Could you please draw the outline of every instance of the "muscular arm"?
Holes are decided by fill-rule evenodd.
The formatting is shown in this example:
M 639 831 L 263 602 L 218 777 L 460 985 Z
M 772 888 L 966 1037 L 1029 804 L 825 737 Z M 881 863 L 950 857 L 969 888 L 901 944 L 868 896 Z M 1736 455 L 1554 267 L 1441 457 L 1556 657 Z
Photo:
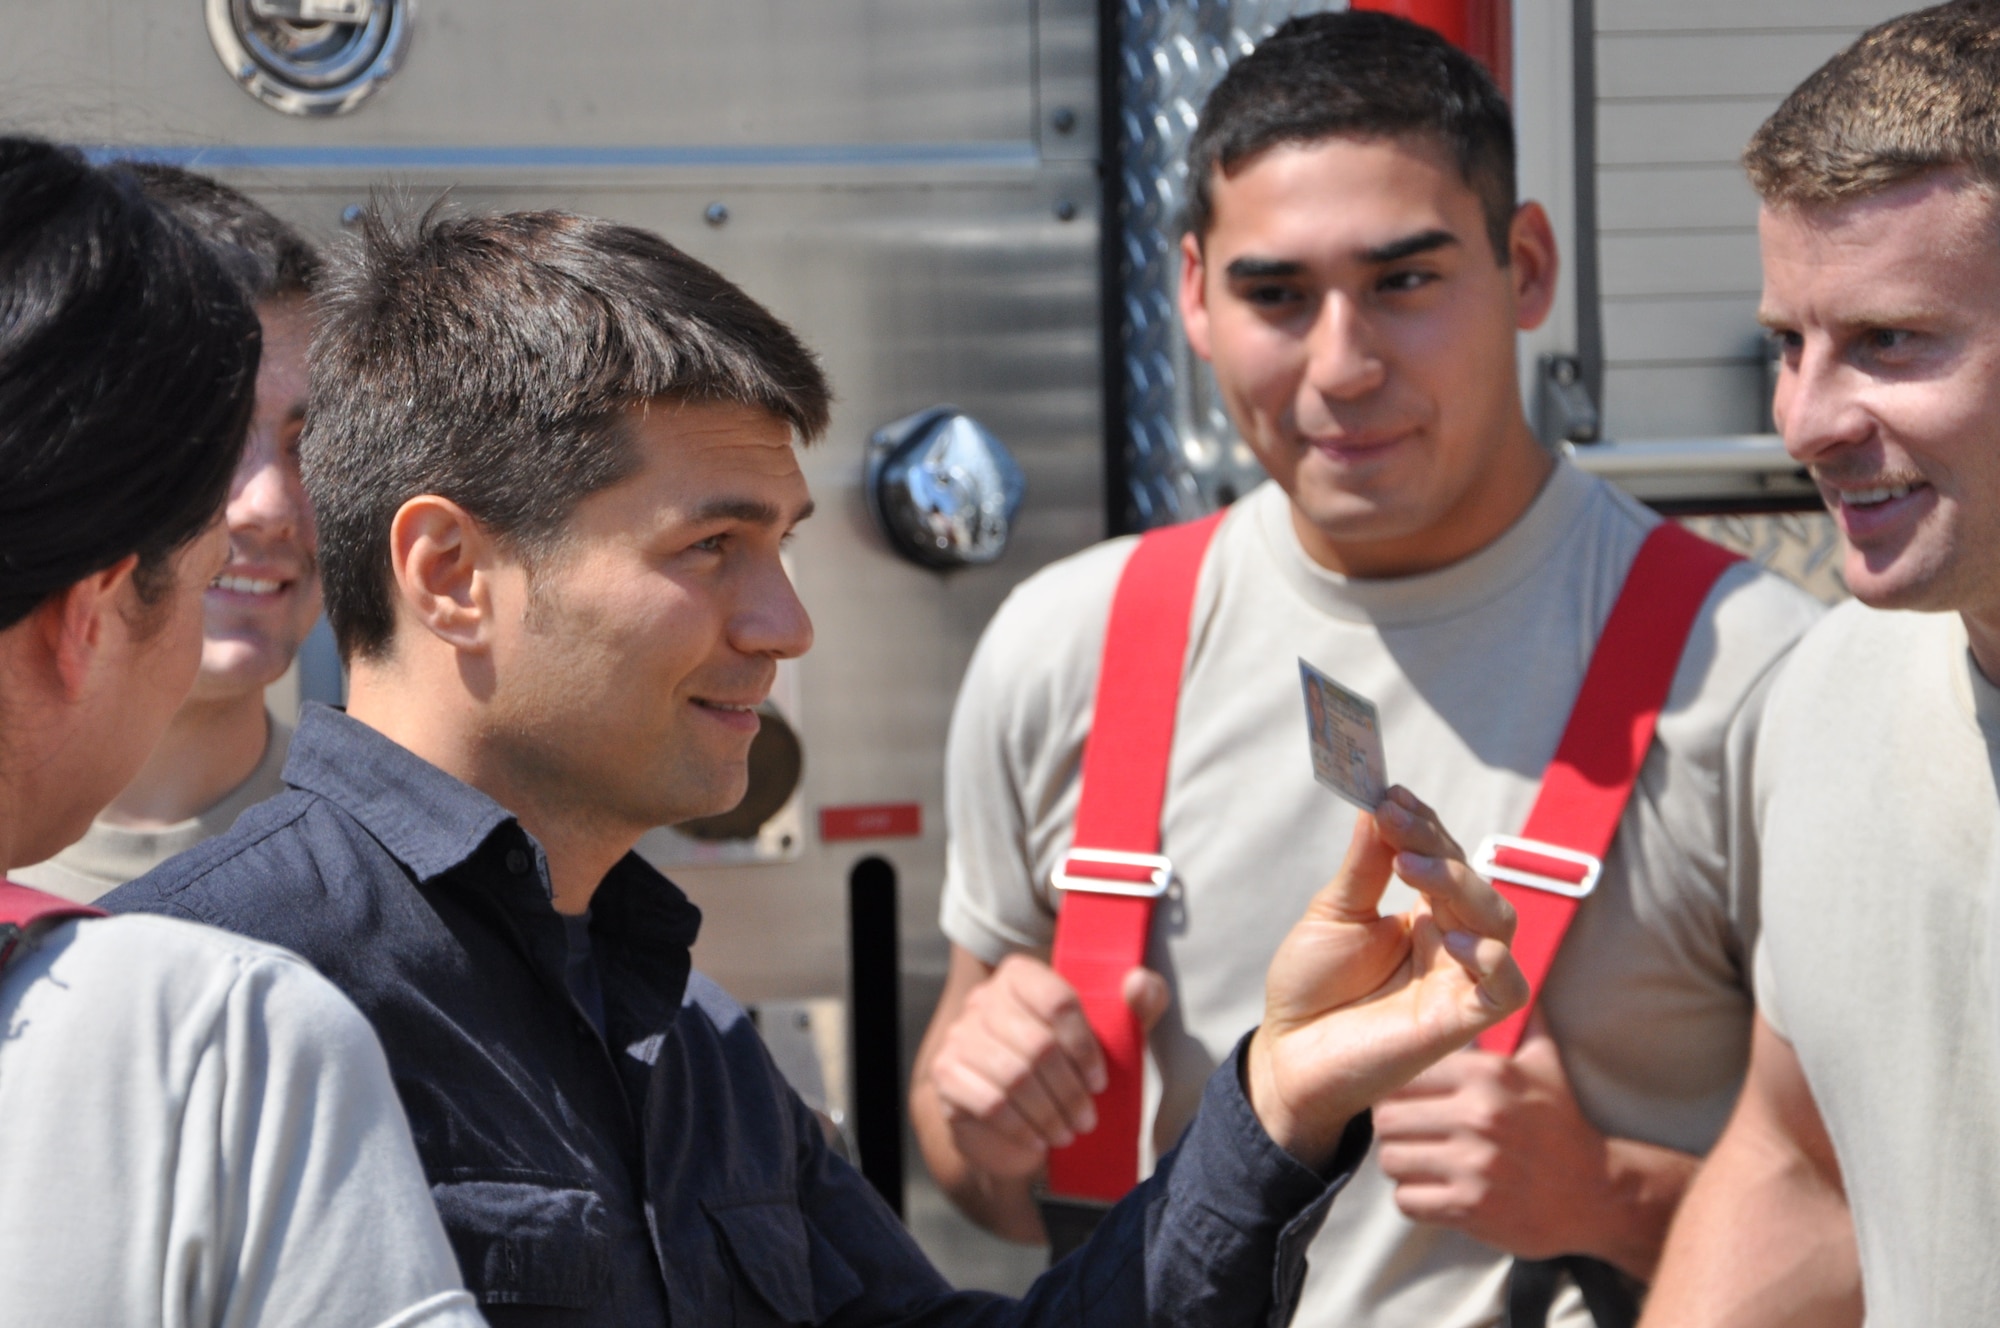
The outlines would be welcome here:
M 1755 1025 L 1748 1078 L 1734 1115 L 1691 1189 L 1674 1224 L 1643 1322 L 1649 1328 L 1787 1328 L 1835 1328 L 1862 1323 L 1862 1295 L 1854 1234 L 1837 1159 L 1795 1052 L 1759 1015 Z
M 1605 1140 L 1606 1165 L 1602 1212 L 1610 1217 L 1595 1239 L 1586 1239 L 1581 1251 L 1604 1260 L 1647 1282 L 1656 1274 L 1670 1225 L 1701 1163 L 1694 1155 L 1640 1141 L 1610 1137 Z
M 993 1126 L 991 1132 L 994 1149 L 1018 1156 L 1019 1162 L 1004 1175 L 975 1165 L 960 1148 L 933 1079 L 934 1064 L 948 1032 L 965 1014 L 968 997 L 996 971 L 970 951 L 954 943 L 942 996 L 919 1048 L 912 1073 L 909 1108 L 918 1143 L 929 1170 L 950 1199 L 976 1223 L 1007 1239 L 1030 1244 L 1046 1243 L 1046 1236 L 1032 1193 L 1032 1183 L 1040 1171 L 1045 1153 L 1020 1126 L 1009 1132 Z

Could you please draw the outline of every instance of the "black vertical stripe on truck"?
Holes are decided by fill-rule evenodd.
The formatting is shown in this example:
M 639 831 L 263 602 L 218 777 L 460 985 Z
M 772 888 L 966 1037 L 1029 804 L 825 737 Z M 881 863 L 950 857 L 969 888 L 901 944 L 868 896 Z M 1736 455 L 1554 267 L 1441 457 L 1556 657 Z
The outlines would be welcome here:
M 1605 413 L 1604 382 L 1605 372 L 1599 258 L 1597 202 L 1598 193 L 1597 104 L 1594 0 L 1573 0 L 1572 19 L 1574 158 L 1574 231 L 1573 258 L 1579 376 L 1602 422 Z
M 1097 167 L 1101 200 L 1099 213 L 1101 370 L 1103 430 L 1104 533 L 1106 537 L 1133 533 L 1139 528 L 1129 491 L 1130 410 L 1125 372 L 1123 242 L 1125 232 L 1120 143 L 1123 126 L 1121 40 L 1123 4 L 1116 0 L 1101 0 L 1098 5 L 1099 157 Z
M 900 1218 L 904 1214 L 903 1102 L 898 887 L 895 868 L 883 858 L 870 856 L 857 863 L 850 872 L 850 968 L 854 1074 L 855 1135 L 860 1170 Z

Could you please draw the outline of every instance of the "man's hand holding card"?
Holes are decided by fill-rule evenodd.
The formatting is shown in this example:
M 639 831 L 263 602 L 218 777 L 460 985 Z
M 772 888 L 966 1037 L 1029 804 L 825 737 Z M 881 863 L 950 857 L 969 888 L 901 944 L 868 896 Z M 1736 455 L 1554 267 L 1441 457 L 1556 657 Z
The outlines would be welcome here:
M 1368 804 L 1366 780 L 1383 778 L 1384 762 L 1373 706 L 1302 663 L 1316 775 L 1325 749 L 1330 787 L 1364 806 L 1341 868 L 1290 932 L 1268 970 L 1265 1018 L 1250 1046 L 1247 1071 L 1250 1099 L 1271 1137 L 1310 1166 L 1329 1159 L 1349 1119 L 1526 1003 L 1529 988 L 1507 947 L 1514 929 L 1513 908 L 1467 865 L 1462 851 L 1429 807 L 1403 788 L 1387 788 Z M 1378 907 L 1393 873 L 1421 893 L 1423 901 L 1407 912 L 1384 917 Z

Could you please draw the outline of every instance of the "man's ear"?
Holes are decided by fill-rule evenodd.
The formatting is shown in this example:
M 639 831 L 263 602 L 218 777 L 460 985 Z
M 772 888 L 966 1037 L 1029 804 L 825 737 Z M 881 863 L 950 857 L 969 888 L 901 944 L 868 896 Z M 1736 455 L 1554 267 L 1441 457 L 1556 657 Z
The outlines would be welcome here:
M 460 650 L 482 651 L 488 646 L 493 621 L 492 576 L 497 548 L 490 534 L 461 506 L 438 495 L 421 495 L 404 502 L 392 520 L 390 532 L 391 561 L 401 612 L 444 642 Z
M 1553 228 L 1546 212 L 1539 203 L 1530 201 L 1517 208 L 1509 230 L 1510 274 L 1514 289 L 1517 328 L 1531 332 L 1545 321 L 1553 307 L 1559 271 L 1559 260 Z
M 65 702 L 79 700 L 88 690 L 90 676 L 114 632 L 132 633 L 131 623 L 125 615 L 125 605 L 139 557 L 132 553 L 111 566 L 83 578 L 44 600 L 30 615 L 29 626 L 42 647 L 54 683 Z
M 1208 306 L 1205 287 L 1205 256 L 1200 239 L 1191 232 L 1183 234 L 1181 241 L 1181 263 L 1178 301 L 1184 333 L 1196 354 L 1205 361 L 1212 359 Z

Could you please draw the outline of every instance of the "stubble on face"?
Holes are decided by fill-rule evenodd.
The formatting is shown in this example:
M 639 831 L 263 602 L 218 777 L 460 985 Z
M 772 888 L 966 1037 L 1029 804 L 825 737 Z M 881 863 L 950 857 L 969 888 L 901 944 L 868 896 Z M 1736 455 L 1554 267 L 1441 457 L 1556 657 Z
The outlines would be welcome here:
M 778 555 L 784 536 L 811 508 L 786 426 L 748 407 L 657 403 L 631 420 L 642 463 L 633 476 L 582 501 L 557 540 L 518 560 L 508 576 L 517 627 L 505 647 L 506 694 L 491 708 L 489 737 L 544 806 L 562 805 L 565 815 L 635 831 L 730 810 L 747 791 L 748 750 L 759 726 L 754 711 L 772 689 L 778 660 L 802 653 L 812 636 Z
M 1844 579 L 1857 598 L 1877 608 L 1955 611 L 2000 625 L 2000 212 L 1991 189 L 1942 172 L 1846 204 L 1814 208 L 1765 208 L 1760 219 L 1765 278 L 1762 317 L 1784 352 L 1773 410 L 1791 455 L 1808 466 L 1845 538 Z
M 1309 555 L 1331 569 L 1364 576 L 1406 575 L 1449 564 L 1497 537 L 1532 501 L 1550 465 L 1521 415 L 1515 369 L 1514 333 L 1522 315 L 1511 270 L 1492 252 L 1482 202 L 1442 147 L 1426 142 L 1334 140 L 1271 148 L 1215 178 L 1213 224 L 1198 245 L 1189 241 L 1183 301 L 1194 349 L 1210 361 L 1231 416 L 1267 471 L 1292 498 L 1295 524 Z

